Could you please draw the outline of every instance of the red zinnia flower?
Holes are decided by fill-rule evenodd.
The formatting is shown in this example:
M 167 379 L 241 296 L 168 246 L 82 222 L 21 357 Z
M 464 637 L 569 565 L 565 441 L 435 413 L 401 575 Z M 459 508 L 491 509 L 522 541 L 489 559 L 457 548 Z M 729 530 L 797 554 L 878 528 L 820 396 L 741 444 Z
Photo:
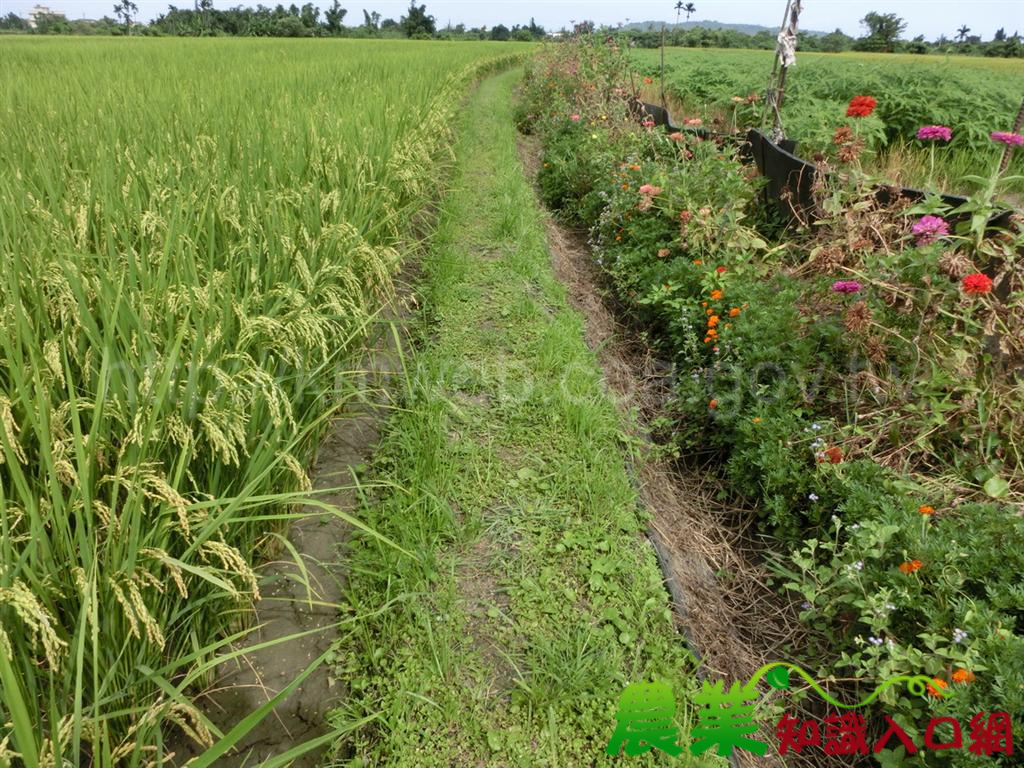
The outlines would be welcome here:
M 727 271 L 725 267 L 721 266 L 717 267 L 716 272 L 720 274 L 724 273 Z
M 877 101 L 873 97 L 867 96 L 855 96 L 850 102 L 846 114 L 849 117 L 866 117 L 871 115 L 877 105 Z
M 973 273 L 964 277 L 962 281 L 964 292 L 968 294 L 986 294 L 991 292 L 993 284 L 992 279 L 983 273 Z

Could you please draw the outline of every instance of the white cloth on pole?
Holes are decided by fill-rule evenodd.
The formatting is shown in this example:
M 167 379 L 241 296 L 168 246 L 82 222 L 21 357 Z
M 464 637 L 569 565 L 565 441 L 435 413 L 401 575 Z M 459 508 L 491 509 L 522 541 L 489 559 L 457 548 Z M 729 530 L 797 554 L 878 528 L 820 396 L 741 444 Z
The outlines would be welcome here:
M 781 28 L 777 38 L 777 53 L 783 66 L 788 67 L 793 66 L 796 61 L 797 33 L 797 21 L 800 11 L 800 0 L 793 0 L 790 13 L 785 25 Z

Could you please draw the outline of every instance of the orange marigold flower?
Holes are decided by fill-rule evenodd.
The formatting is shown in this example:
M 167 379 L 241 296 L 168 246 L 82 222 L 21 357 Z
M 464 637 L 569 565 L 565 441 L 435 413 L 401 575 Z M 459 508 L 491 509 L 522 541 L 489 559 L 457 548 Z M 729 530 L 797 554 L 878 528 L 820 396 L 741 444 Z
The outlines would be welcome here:
M 759 417 L 755 417 L 752 419 L 752 423 L 757 424 L 761 423 L 762 419 Z
M 718 334 L 717 329 L 716 331 L 713 327 L 706 332 L 706 335 L 712 338 L 717 338 Z
M 704 343 L 707 344 L 711 342 L 712 341 L 711 337 L 705 337 L 704 339 Z
M 919 570 L 924 564 L 919 560 L 915 559 L 915 560 L 905 562 L 899 565 L 899 570 L 905 574 L 910 574 Z
M 716 399 L 712 399 L 709 403 L 709 407 L 713 409 L 717 408 L 718 404 Z
M 632 164 L 628 167 L 633 171 L 637 171 L 641 170 L 641 166 L 638 164 Z
M 643 82 L 648 85 L 653 83 L 653 79 L 649 76 L 645 76 Z
M 701 303 L 702 308 L 703 307 L 707 307 L 708 303 L 709 302 L 703 301 Z
M 720 322 L 720 318 L 716 315 L 712 314 L 708 319 L 708 327 L 713 328 Z
M 621 185 L 621 188 L 624 190 L 628 190 L 630 187 L 628 183 L 625 183 Z
M 710 296 L 712 300 L 720 300 L 723 296 L 723 291 L 718 289 L 711 291 Z
M 976 678 L 975 674 L 969 670 L 961 668 L 957 668 L 952 675 L 952 681 L 956 683 L 967 684 L 973 682 Z
M 935 697 L 942 697 L 941 689 L 948 688 L 948 683 L 944 680 L 940 678 L 933 678 L 931 684 L 926 684 L 926 688 L 929 695 Z
M 738 316 L 741 312 L 740 308 L 736 307 L 734 307 L 729 310 L 729 315 L 730 317 L 734 317 Z
M 837 446 L 832 446 L 823 452 L 825 456 L 830 464 L 838 464 L 842 462 L 843 458 L 843 453 L 841 448 Z
M 702 260 L 698 259 L 697 259 L 693 261 L 693 264 L 699 266 L 703 264 Z
M 934 507 L 927 505 L 921 505 L 918 510 L 920 514 L 925 515 L 932 515 L 935 511 Z

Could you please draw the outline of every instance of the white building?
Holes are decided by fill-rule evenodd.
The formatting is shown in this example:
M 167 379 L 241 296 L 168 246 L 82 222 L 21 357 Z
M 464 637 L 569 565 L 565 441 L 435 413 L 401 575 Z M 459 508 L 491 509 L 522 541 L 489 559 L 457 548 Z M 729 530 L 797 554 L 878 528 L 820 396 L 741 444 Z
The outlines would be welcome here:
M 30 28 L 33 29 L 37 28 L 37 20 L 39 16 L 54 15 L 62 16 L 63 15 L 50 9 L 48 6 L 36 5 L 29 11 L 27 20 Z

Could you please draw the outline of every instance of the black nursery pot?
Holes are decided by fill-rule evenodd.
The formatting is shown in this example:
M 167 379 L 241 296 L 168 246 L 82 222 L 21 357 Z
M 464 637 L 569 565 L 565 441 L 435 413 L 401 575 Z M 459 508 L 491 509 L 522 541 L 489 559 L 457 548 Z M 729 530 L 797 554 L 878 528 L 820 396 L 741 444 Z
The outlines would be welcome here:
M 764 193 L 767 202 L 775 205 L 784 217 L 794 218 L 813 209 L 812 185 L 817 171 L 816 165 L 800 158 L 795 155 L 796 142 L 792 140 L 783 140 L 777 144 L 757 129 L 751 129 L 747 136 L 751 154 L 760 174 L 768 180 Z M 881 185 L 876 192 L 876 199 L 883 204 L 888 204 L 900 199 L 915 201 L 925 198 L 927 194 L 924 190 Z M 991 229 L 1000 229 L 1009 226 L 1013 211 L 1004 211 L 994 215 L 987 223 Z M 967 198 L 958 195 L 942 194 L 942 201 L 951 208 L 957 208 L 967 202 Z M 969 213 L 949 214 L 946 220 L 955 225 L 970 218 Z

